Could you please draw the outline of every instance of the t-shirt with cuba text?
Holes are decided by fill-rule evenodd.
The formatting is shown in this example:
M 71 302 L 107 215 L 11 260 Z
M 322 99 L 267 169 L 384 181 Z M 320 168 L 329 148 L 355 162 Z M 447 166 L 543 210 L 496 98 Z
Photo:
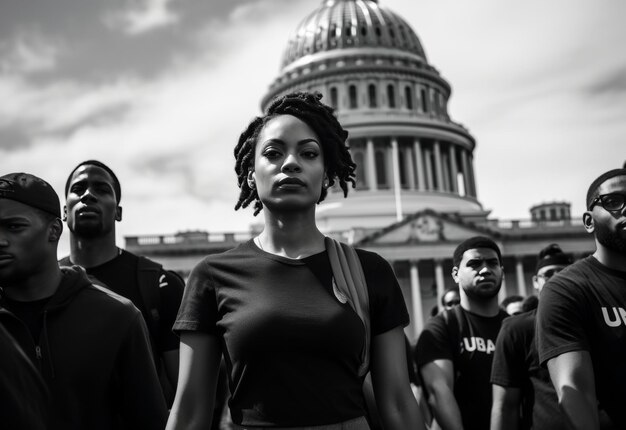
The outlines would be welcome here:
M 542 290 L 537 315 L 536 332 L 540 362 L 544 367 L 549 360 L 567 352 L 578 351 L 588 351 L 592 360 L 597 396 L 601 406 L 617 428 L 626 428 L 626 272 L 611 269 L 603 265 L 592 255 L 569 266 L 548 282 Z
M 426 364 L 439 359 L 447 359 L 453 362 L 455 375 L 454 380 L 454 394 L 461 413 L 464 430 L 484 430 L 489 429 L 492 397 L 492 390 L 490 376 L 496 341 L 502 322 L 509 315 L 503 311 L 492 317 L 485 317 L 470 312 L 457 305 L 456 311 L 454 308 L 431 318 L 419 337 L 415 351 L 417 364 L 420 369 Z M 456 317 L 460 309 L 461 321 Z
M 350 305 L 339 301 L 332 289 L 332 271 L 327 253 L 323 252 L 300 259 L 286 258 L 262 251 L 251 240 L 227 252 L 208 256 L 192 270 L 174 329 L 178 333 L 185 331 L 200 331 L 222 338 L 232 397 L 229 402 L 233 422 L 240 425 L 276 427 L 309 426 L 341 422 L 366 415 L 362 387 L 363 379 L 358 374 L 364 340 L 364 325 Z M 375 253 L 356 250 L 365 274 L 370 299 L 371 331 L 373 337 L 408 323 L 409 318 L 401 291 L 390 265 Z
M 566 428 L 558 404 L 558 399 L 547 369 L 539 365 L 539 359 L 535 339 L 536 309 L 531 311 L 507 318 L 503 322 L 502 327 L 497 340 L 491 376 L 491 383 L 504 387 L 520 389 L 522 394 L 523 415 L 521 428 L 531 428 L 535 430 L 558 430 Z

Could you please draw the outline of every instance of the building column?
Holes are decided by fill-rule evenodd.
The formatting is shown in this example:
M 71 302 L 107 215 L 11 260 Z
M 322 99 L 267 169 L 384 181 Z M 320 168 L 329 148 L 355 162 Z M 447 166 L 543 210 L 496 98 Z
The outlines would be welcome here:
M 393 169 L 393 182 L 394 192 L 396 211 L 396 220 L 401 222 L 402 218 L 401 186 L 400 175 L 399 156 L 398 143 L 396 137 L 391 137 L 392 171 Z
M 524 298 L 527 294 L 526 286 L 525 282 L 524 275 L 523 261 L 521 256 L 516 258 L 516 274 L 518 290 L 518 294 Z
M 434 190 L 433 175 L 433 170 L 431 153 L 429 149 L 424 149 L 425 166 L 426 180 L 426 189 L 429 191 Z
M 499 290 L 498 297 L 498 303 L 501 303 L 508 295 L 508 294 L 506 286 L 506 280 L 507 279 L 503 278 L 500 291 Z
M 386 184 L 390 190 L 394 190 L 394 178 L 395 176 L 394 167 L 398 161 L 394 161 L 394 151 L 391 145 L 391 137 L 389 143 L 385 144 L 385 149 L 386 155 L 385 159 L 386 167 L 386 179 L 385 177 Z
M 417 178 L 417 187 L 419 191 L 424 191 L 426 187 L 426 184 L 424 172 L 424 164 L 421 145 L 419 139 L 415 138 L 414 141 L 413 147 L 415 159 Z
M 451 183 L 452 187 L 451 189 L 453 193 L 458 193 L 458 169 L 456 161 L 456 153 L 454 143 L 450 142 L 449 144 L 450 164 Z
M 369 137 L 366 142 L 366 162 L 367 166 L 366 173 L 366 179 L 369 190 L 373 191 L 377 190 L 376 171 L 375 155 L 373 139 Z
M 450 177 L 449 160 L 448 155 L 445 151 L 441 153 L 443 174 L 443 190 L 447 192 L 451 190 Z
M 473 158 L 472 153 L 468 154 L 468 160 L 470 176 L 471 184 L 471 191 L 472 189 L 471 195 L 476 198 L 477 194 L 475 178 L 473 166 Z
M 467 150 L 463 149 L 461 151 L 462 168 L 463 170 L 463 176 L 464 190 L 465 196 L 469 196 L 471 192 L 470 189 L 469 164 L 468 166 Z
M 434 259 L 435 269 L 435 278 L 437 294 L 437 306 L 440 307 L 442 298 L 445 290 L 445 284 L 443 270 L 443 261 L 440 259 Z
M 408 187 L 411 191 L 416 189 L 415 184 L 415 170 L 413 167 L 413 162 L 412 151 L 410 147 L 406 146 L 402 149 L 404 152 L 404 157 L 405 169 L 407 176 Z
M 435 171 L 437 183 L 437 191 L 444 191 L 443 171 L 442 166 L 442 162 L 440 148 L 438 141 L 434 141 L 433 146 L 434 155 L 435 159 Z
M 412 320 L 414 321 L 415 337 L 416 339 L 422 329 L 424 321 L 421 294 L 421 290 L 419 278 L 418 262 L 413 260 L 409 262 L 410 268 L 410 279 L 412 302 Z

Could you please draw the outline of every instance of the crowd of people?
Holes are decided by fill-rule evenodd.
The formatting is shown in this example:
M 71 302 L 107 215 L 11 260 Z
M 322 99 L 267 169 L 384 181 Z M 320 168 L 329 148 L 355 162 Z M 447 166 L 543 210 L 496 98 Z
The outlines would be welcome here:
M 50 183 L 29 173 L 11 173 L 0 176 L 0 429 L 314 429 L 318 430 L 433 429 L 626 429 L 626 167 L 605 172 L 588 186 L 583 228 L 595 238 L 596 252 L 576 262 L 556 243 L 539 251 L 533 283 L 538 295 L 497 301 L 504 274 L 501 250 L 491 238 L 476 235 L 456 245 L 453 255 L 452 283 L 413 346 L 403 332 L 410 318 L 392 266 L 378 254 L 336 242 L 323 234 L 316 225 L 316 207 L 335 183 L 347 195 L 357 169 L 346 144 L 348 134 L 318 93 L 293 93 L 276 99 L 262 116 L 255 118 L 242 133 L 234 151 L 239 194 L 235 210 L 253 205 L 255 215 L 262 212 L 265 226 L 259 235 L 224 253 L 206 256 L 192 271 L 187 281 L 155 262 L 117 247 L 115 240 L 116 223 L 122 220 L 121 184 L 111 168 L 96 160 L 85 160 L 68 173 L 64 207 Z M 59 261 L 56 253 L 65 222 L 69 230 L 70 254 Z

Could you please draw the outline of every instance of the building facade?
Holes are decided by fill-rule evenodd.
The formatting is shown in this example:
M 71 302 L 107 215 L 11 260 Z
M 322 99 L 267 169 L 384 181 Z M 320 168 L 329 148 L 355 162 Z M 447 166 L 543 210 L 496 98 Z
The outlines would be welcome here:
M 505 221 L 492 219 L 479 202 L 473 164 L 475 140 L 464 126 L 450 119 L 447 107 L 452 87 L 429 62 L 418 36 L 403 19 L 374 0 L 325 0 L 299 24 L 287 44 L 279 74 L 260 103 L 263 110 L 274 97 L 297 91 L 317 91 L 323 94 L 323 100 L 334 107 L 341 123 L 349 132 L 350 151 L 357 166 L 357 186 L 346 200 L 336 188 L 318 208 L 318 225 L 326 234 L 378 253 L 391 262 L 401 285 L 412 319 L 406 334 L 414 340 L 445 289 L 453 284 L 451 276 L 453 250 L 459 242 L 470 236 L 485 235 L 494 239 L 502 248 L 505 270 L 505 282 L 500 298 L 512 294 L 529 295 L 533 293 L 531 282 L 538 250 L 554 241 L 577 259 L 594 251 L 594 240 L 584 231 L 581 221 L 572 220 L 568 202 L 545 203 L 532 207 L 530 220 Z M 224 251 L 255 235 L 252 227 L 249 233 L 188 232 L 161 236 L 126 237 L 126 247 L 133 252 L 149 256 L 186 275 L 205 254 Z

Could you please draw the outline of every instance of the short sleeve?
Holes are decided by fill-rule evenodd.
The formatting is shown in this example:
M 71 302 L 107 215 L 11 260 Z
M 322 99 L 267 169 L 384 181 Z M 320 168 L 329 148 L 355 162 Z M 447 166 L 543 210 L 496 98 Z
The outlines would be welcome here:
M 443 314 L 439 314 L 429 320 L 419 337 L 415 350 L 415 360 L 418 367 L 419 368 L 428 363 L 438 359 L 446 359 L 453 360 L 454 354 L 450 347 L 450 340 Z
M 585 329 L 586 311 L 576 302 L 577 290 L 576 285 L 567 285 L 567 279 L 562 278 L 558 280 L 552 280 L 546 284 L 542 290 L 537 313 L 536 336 L 540 364 L 544 366 L 547 361 L 564 353 L 574 351 L 589 350 L 589 344 Z
M 169 351 L 179 349 L 179 340 L 172 330 L 181 302 L 184 291 L 184 283 L 181 278 L 170 272 L 163 270 L 159 277 L 160 310 L 159 311 L 160 316 L 159 331 L 159 347 L 161 351 Z
M 404 327 L 408 325 L 410 320 L 402 292 L 394 273 L 388 262 L 383 258 L 377 254 L 360 250 L 358 250 L 358 254 L 361 261 L 367 284 L 370 300 L 370 316 L 372 335 L 376 335 L 384 333 L 398 326 Z
M 524 381 L 524 376 L 527 372 L 525 362 L 526 353 L 524 350 L 524 339 L 518 335 L 519 326 L 515 323 L 520 323 L 523 316 L 506 318 L 503 322 L 502 328 L 497 338 L 491 374 L 491 383 L 505 387 L 509 387 L 522 388 Z
M 218 334 L 217 326 L 218 314 L 215 285 L 210 275 L 210 265 L 206 257 L 192 270 L 186 286 L 176 320 L 173 327 L 174 332 L 189 331 L 199 331 L 211 334 Z

